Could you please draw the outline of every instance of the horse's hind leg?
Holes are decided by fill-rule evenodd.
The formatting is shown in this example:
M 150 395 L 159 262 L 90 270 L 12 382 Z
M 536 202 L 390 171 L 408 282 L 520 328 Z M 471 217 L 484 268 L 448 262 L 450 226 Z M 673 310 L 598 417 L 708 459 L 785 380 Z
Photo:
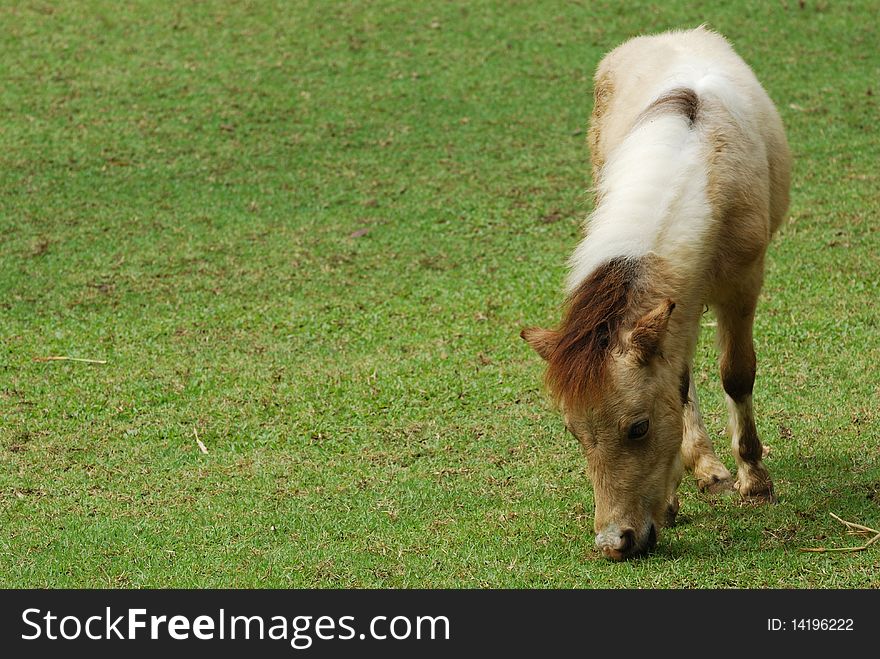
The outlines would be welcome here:
M 772 482 L 768 472 L 762 461 L 763 448 L 756 429 L 752 403 L 752 394 L 756 370 L 756 359 L 753 345 L 752 330 L 758 291 L 761 287 L 759 283 L 750 294 L 717 307 L 721 375 L 729 412 L 729 430 L 732 442 L 732 449 L 737 466 L 736 490 L 745 498 L 775 502 Z
M 683 412 L 684 428 L 681 452 L 684 466 L 693 473 L 700 490 L 715 493 L 733 490 L 733 481 L 730 473 L 716 455 L 711 441 L 702 420 L 694 380 L 689 371 L 684 374 L 688 379 L 687 385 L 682 381 L 682 392 L 687 391 Z

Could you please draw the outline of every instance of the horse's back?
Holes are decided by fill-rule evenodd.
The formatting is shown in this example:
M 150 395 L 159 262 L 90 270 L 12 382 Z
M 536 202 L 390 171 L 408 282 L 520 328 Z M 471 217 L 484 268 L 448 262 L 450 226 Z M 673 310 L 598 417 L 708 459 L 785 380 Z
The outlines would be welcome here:
M 595 185 L 605 163 L 630 132 L 647 108 L 665 93 L 676 88 L 694 90 L 699 100 L 697 125 L 706 143 L 707 165 L 711 188 L 708 192 L 718 219 L 720 242 L 725 242 L 730 256 L 726 276 L 732 276 L 737 266 L 762 257 L 768 243 L 787 211 L 790 168 L 790 156 L 781 120 L 774 105 L 750 68 L 736 53 L 724 37 L 701 26 L 693 30 L 677 31 L 631 39 L 607 54 L 597 67 L 594 92 L 595 100 L 590 129 L 590 145 Z

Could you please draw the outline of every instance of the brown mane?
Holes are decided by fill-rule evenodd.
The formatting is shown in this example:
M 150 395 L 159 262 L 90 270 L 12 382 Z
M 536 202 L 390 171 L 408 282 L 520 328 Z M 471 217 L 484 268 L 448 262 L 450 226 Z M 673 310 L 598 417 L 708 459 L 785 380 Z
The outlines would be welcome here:
M 621 329 L 629 310 L 636 304 L 636 299 L 644 268 L 640 260 L 615 258 L 599 267 L 579 285 L 567 300 L 564 317 L 558 331 L 559 341 L 548 356 L 548 367 L 545 378 L 547 387 L 556 402 L 567 407 L 593 397 L 600 391 L 605 382 L 607 361 L 611 353 L 619 346 Z

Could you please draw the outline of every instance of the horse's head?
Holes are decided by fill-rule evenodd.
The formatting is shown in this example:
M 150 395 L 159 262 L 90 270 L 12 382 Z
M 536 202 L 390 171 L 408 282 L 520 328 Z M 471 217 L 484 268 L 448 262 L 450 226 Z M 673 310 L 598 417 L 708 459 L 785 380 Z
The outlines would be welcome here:
M 658 306 L 630 322 L 621 314 L 619 323 L 593 322 L 570 311 L 559 330 L 528 328 L 521 335 L 548 363 L 547 384 L 563 415 L 567 429 L 577 438 L 585 451 L 594 492 L 596 544 L 606 557 L 619 561 L 650 551 L 656 543 L 658 529 L 674 518 L 678 506 L 675 494 L 682 472 L 680 453 L 683 429 L 682 405 L 687 398 L 689 372 L 664 356 L 670 317 L 675 306 L 671 300 L 663 300 Z

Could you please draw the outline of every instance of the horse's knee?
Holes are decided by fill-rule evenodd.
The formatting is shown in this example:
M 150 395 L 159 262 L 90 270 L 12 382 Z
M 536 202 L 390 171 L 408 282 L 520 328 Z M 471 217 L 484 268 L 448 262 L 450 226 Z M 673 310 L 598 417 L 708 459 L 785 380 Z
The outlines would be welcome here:
M 753 348 L 741 353 L 723 357 L 721 365 L 721 376 L 724 389 L 727 394 L 733 401 L 740 402 L 752 394 L 756 373 L 756 358 Z

